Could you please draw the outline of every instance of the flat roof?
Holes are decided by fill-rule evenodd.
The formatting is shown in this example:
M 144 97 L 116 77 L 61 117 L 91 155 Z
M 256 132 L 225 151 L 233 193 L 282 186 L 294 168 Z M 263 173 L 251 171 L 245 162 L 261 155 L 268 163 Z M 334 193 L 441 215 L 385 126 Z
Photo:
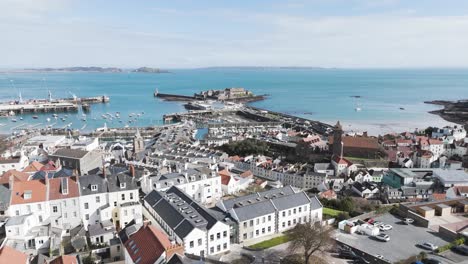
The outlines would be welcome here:
M 468 184 L 468 173 L 463 170 L 456 170 L 438 169 L 434 169 L 433 172 L 435 177 L 439 178 L 443 183 L 462 182 L 467 182 Z
M 431 211 L 435 209 L 432 208 L 427 206 L 424 206 L 420 207 L 420 209 L 426 211 Z
M 451 208 L 451 206 L 444 204 L 437 204 L 436 206 L 440 208 Z

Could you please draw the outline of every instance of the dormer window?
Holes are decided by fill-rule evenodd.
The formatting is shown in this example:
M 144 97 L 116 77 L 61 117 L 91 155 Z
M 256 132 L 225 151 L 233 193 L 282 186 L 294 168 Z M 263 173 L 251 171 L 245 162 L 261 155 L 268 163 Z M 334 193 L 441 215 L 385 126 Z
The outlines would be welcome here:
M 120 188 L 123 189 L 126 187 L 126 183 L 120 183 Z
M 24 199 L 27 200 L 31 199 L 32 197 L 32 191 L 30 190 L 26 190 L 24 193 Z
M 93 191 L 97 191 L 98 190 L 98 186 L 96 185 L 91 185 L 91 190 Z

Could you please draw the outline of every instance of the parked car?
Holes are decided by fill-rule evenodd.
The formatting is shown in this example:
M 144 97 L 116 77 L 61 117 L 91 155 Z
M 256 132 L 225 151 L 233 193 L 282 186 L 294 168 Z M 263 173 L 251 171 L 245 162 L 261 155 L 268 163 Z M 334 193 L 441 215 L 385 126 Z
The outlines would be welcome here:
M 438 249 L 438 246 L 434 245 L 433 243 L 423 242 L 424 243 L 420 243 L 419 246 L 425 249 L 429 250 L 434 251 Z
M 393 227 L 391 225 L 385 224 L 383 224 L 379 226 L 379 230 L 382 231 L 387 231 L 392 229 Z
M 414 219 L 408 218 L 404 218 L 403 221 L 404 223 L 409 225 L 410 224 L 414 223 Z
M 431 258 L 427 258 L 423 260 L 423 263 L 426 264 L 442 264 L 444 263 L 436 259 Z
M 339 254 L 339 257 L 347 259 L 356 259 L 358 257 L 353 251 L 349 250 L 341 250 Z
M 353 263 L 360 264 L 370 264 L 371 262 L 362 257 L 357 257 L 353 262 Z
M 463 255 L 467 255 L 468 257 L 468 246 L 464 245 L 458 245 L 460 246 L 456 246 L 452 248 L 455 251 Z
M 382 234 L 379 234 L 375 236 L 374 237 L 379 240 L 381 241 L 388 242 L 390 239 L 389 235 L 381 233 Z

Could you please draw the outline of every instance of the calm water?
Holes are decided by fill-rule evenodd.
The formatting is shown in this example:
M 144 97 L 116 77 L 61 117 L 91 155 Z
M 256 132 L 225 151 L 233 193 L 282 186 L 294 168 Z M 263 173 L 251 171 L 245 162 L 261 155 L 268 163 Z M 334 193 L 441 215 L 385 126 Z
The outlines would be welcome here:
M 350 129 L 360 126 L 371 131 L 373 127 L 413 127 L 443 123 L 440 118 L 426 113 L 435 106 L 423 104 L 424 100 L 445 99 L 468 99 L 468 69 L 384 70 L 298 70 L 276 69 L 260 70 L 232 69 L 202 69 L 198 70 L 175 70 L 169 74 L 117 73 L 0 73 L 0 101 L 16 99 L 20 90 L 24 99 L 35 98 L 46 98 L 48 88 L 56 98 L 69 97 L 71 92 L 79 97 L 106 95 L 110 96 L 110 103 L 93 105 L 84 129 L 88 131 L 103 126 L 105 121 L 109 127 L 125 126 L 129 113 L 145 112 L 136 123 L 140 126 L 161 124 L 162 115 L 170 112 L 184 111 L 182 103 L 166 102 L 154 98 L 153 93 L 156 87 L 163 93 L 192 94 L 201 90 L 231 87 L 244 87 L 258 94 L 270 94 L 269 100 L 253 103 L 256 106 L 332 123 L 340 120 L 348 124 Z M 6 118 L 0 118 L 0 131 L 6 133 L 16 126 L 27 127 L 33 125 L 41 128 L 47 125 L 46 119 L 50 114 L 39 114 L 39 119 L 34 120 L 30 115 L 23 115 L 24 121 L 12 122 Z M 70 114 L 66 122 L 52 119 L 50 123 L 56 123 L 54 127 L 62 127 L 70 123 L 72 128 L 82 128 L 85 124 L 79 114 Z M 124 122 L 104 120 L 101 115 L 105 113 L 113 113 L 119 111 Z M 360 99 L 351 98 L 355 95 L 363 96 Z M 357 106 L 363 109 L 358 112 L 354 111 Z

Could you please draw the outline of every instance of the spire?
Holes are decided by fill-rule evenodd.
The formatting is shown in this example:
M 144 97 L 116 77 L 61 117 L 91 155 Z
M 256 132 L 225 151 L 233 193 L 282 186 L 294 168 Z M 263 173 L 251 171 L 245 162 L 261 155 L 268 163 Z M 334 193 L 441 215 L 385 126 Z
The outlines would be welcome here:
M 138 128 L 136 128 L 135 138 L 136 136 L 136 138 L 140 138 L 141 136 L 140 132 Z
M 335 129 L 338 130 L 342 130 L 342 124 L 341 126 L 340 121 L 337 121 L 336 126 L 335 124 Z

